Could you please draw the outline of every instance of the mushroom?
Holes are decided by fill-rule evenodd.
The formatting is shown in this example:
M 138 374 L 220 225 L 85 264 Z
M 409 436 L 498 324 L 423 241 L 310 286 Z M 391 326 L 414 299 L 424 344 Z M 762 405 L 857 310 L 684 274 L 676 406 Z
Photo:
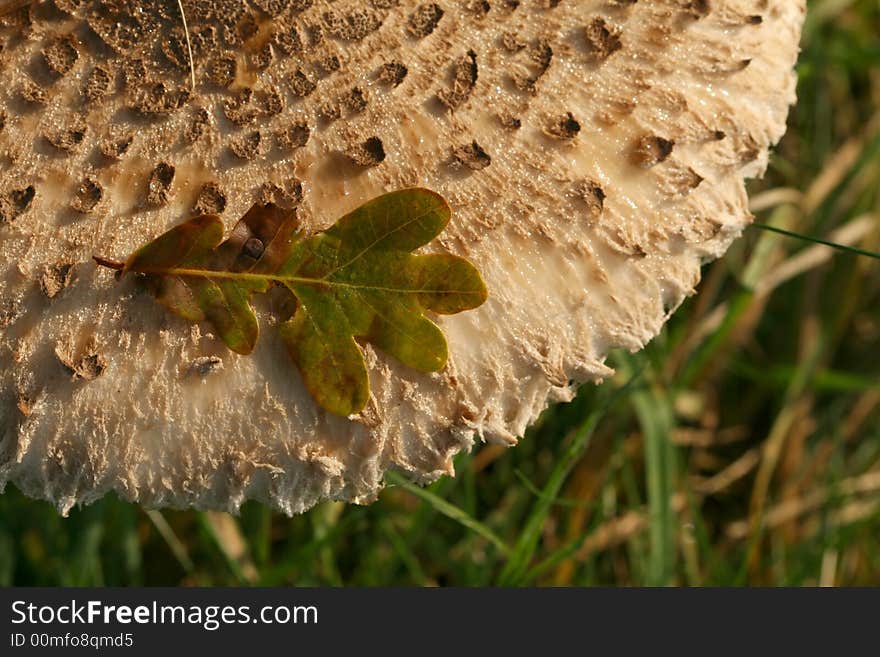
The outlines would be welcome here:
M 720 256 L 751 221 L 743 180 L 764 172 L 769 148 L 781 137 L 795 90 L 795 65 L 804 0 L 493 0 L 489 2 L 340 0 L 183 0 L 187 30 L 175 3 L 144 0 L 136 13 L 124 2 L 36 2 L 3 16 L 0 154 L 0 487 L 11 481 L 28 495 L 53 501 L 61 512 L 111 492 L 144 505 L 234 510 L 252 498 L 292 515 L 325 499 L 371 502 L 392 467 L 422 484 L 453 473 L 453 457 L 479 440 L 513 446 L 548 403 L 570 400 L 578 384 L 611 376 L 605 357 L 613 348 L 639 349 L 656 335 L 672 311 L 696 289 L 702 264 Z M 230 226 L 269 190 L 294 205 L 305 229 L 318 232 L 372 197 L 406 187 L 427 187 L 445 196 L 455 213 L 449 227 L 429 249 L 463 255 L 477 265 L 490 289 L 489 301 L 476 311 L 437 319 L 449 341 L 450 361 L 443 372 L 423 375 L 364 344 L 373 396 L 363 412 L 344 419 L 319 409 L 287 361 L 281 341 L 269 330 L 248 358 L 228 352 L 206 324 L 191 324 L 164 311 L 128 277 L 119 281 L 90 262 L 94 254 L 123 257 L 206 206 Z M 76 275 L 46 295 L 45 275 L 60 263 L 75 266 Z

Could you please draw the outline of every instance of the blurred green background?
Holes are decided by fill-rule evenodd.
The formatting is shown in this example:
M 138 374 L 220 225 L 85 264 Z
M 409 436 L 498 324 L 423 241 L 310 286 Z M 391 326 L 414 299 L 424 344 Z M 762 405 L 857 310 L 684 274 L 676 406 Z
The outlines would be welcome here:
M 724 585 L 880 585 L 880 262 L 755 227 L 720 261 L 706 268 L 699 294 L 687 302 L 656 341 L 640 355 L 614 354 L 618 377 L 601 387 L 585 386 L 574 403 L 550 408 L 517 449 L 482 447 L 457 459 L 458 476 L 421 490 L 393 477 L 378 502 L 367 508 L 327 503 L 300 517 L 287 518 L 250 503 L 239 516 L 189 511 L 147 511 L 110 497 L 61 519 L 49 504 L 28 500 L 10 486 L 0 498 L 0 585 Z M 880 3 L 876 0 L 817 0 L 811 4 L 799 70 L 799 103 L 765 180 L 751 184 L 754 213 L 762 224 L 880 252 Z

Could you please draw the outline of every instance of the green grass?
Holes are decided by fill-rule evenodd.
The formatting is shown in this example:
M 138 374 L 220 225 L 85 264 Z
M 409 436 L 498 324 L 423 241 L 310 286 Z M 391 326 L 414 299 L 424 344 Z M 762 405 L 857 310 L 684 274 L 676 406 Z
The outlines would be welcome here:
M 880 265 L 875 258 L 832 250 L 778 231 L 835 241 L 872 254 L 880 250 L 880 10 L 876 0 L 812 1 L 799 71 L 801 99 L 765 179 L 750 186 L 759 222 L 776 230 L 753 228 L 723 260 L 706 268 L 700 294 L 686 302 L 659 338 L 640 354 L 614 354 L 618 375 L 602 387 L 585 386 L 574 402 L 549 409 L 515 450 L 486 446 L 456 459 L 457 476 L 421 490 L 394 476 L 378 502 L 366 508 L 327 503 L 300 517 L 286 518 L 249 503 L 238 517 L 189 511 L 148 512 L 110 497 L 61 519 L 48 504 L 27 500 L 11 487 L 0 498 L 0 584 L 47 585 L 291 585 L 737 585 L 880 584 Z

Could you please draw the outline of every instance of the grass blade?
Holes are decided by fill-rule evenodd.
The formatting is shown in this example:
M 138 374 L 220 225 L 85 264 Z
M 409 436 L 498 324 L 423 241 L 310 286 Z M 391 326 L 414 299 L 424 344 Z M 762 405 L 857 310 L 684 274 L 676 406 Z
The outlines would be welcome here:
M 667 586 L 673 583 L 676 557 L 676 518 L 671 504 L 675 488 L 675 448 L 669 437 L 674 423 L 670 400 L 661 387 L 655 384 L 648 389 L 635 390 L 631 396 L 634 409 L 642 430 L 644 444 L 650 526 L 650 549 L 646 584 L 653 586 Z M 624 355 L 621 370 L 632 370 L 632 358 Z
M 146 510 L 145 513 L 155 528 L 166 544 L 179 565 L 184 572 L 188 574 L 193 571 L 194 565 L 190 557 L 186 546 L 178 537 L 160 510 Z
M 831 241 L 790 231 L 771 225 L 760 223 L 754 223 L 753 226 L 759 229 L 808 242 L 814 243 L 830 247 L 842 252 L 871 258 L 880 260 L 880 253 L 874 252 L 856 247 L 841 244 Z
M 536 499 L 525 525 L 507 563 L 500 574 L 498 584 L 502 586 L 513 586 L 521 583 L 526 576 L 532 559 L 539 544 L 541 531 L 551 510 L 555 505 L 563 484 L 574 466 L 589 445 L 594 431 L 612 403 L 629 388 L 639 377 L 640 372 L 632 377 L 603 404 L 588 416 L 576 430 L 570 444 L 554 468 L 541 494 Z
M 389 471 L 386 475 L 386 482 L 390 484 L 404 489 L 427 503 L 438 512 L 455 521 L 481 536 L 494 545 L 501 552 L 506 555 L 510 552 L 509 546 L 489 528 L 459 508 L 436 495 L 432 492 L 408 481 L 401 474 Z
M 569 447 L 554 469 L 541 494 L 537 499 L 514 549 L 499 578 L 499 586 L 514 586 L 519 584 L 528 571 L 528 567 L 539 543 L 542 528 L 561 490 L 567 476 L 578 459 L 588 446 L 596 427 L 606 411 L 605 407 L 595 410 L 578 429 Z

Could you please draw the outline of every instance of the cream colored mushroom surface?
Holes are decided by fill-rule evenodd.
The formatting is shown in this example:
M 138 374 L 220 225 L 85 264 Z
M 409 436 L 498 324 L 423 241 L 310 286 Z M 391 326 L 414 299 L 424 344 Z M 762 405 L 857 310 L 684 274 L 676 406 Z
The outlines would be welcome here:
M 743 180 L 764 172 L 769 148 L 781 137 L 795 90 L 794 72 L 804 0 L 201 0 L 183 0 L 187 32 L 176 0 L 58 0 L 34 3 L 2 17 L 0 63 L 0 479 L 65 511 L 113 492 L 144 505 L 236 510 L 251 498 L 293 515 L 323 500 L 372 501 L 392 468 L 422 483 L 453 472 L 453 457 L 479 440 L 513 446 L 548 403 L 570 400 L 578 383 L 608 378 L 607 354 L 614 348 L 639 349 L 655 336 L 671 313 L 698 285 L 701 265 L 720 256 L 751 221 Z M 251 357 L 235 356 L 202 324 L 191 324 L 167 312 L 129 276 L 120 281 L 90 260 L 96 254 L 120 259 L 197 212 L 217 213 L 228 228 L 260 199 L 295 207 L 306 229 L 317 232 L 377 194 L 415 186 L 437 190 L 453 207 L 452 223 L 429 249 L 467 256 L 482 272 L 491 297 L 480 309 L 437 320 L 449 340 L 450 363 L 440 374 L 419 374 L 364 343 L 373 396 L 364 412 L 345 419 L 317 407 L 271 326 L 273 313 L 258 305 L 264 334 Z

